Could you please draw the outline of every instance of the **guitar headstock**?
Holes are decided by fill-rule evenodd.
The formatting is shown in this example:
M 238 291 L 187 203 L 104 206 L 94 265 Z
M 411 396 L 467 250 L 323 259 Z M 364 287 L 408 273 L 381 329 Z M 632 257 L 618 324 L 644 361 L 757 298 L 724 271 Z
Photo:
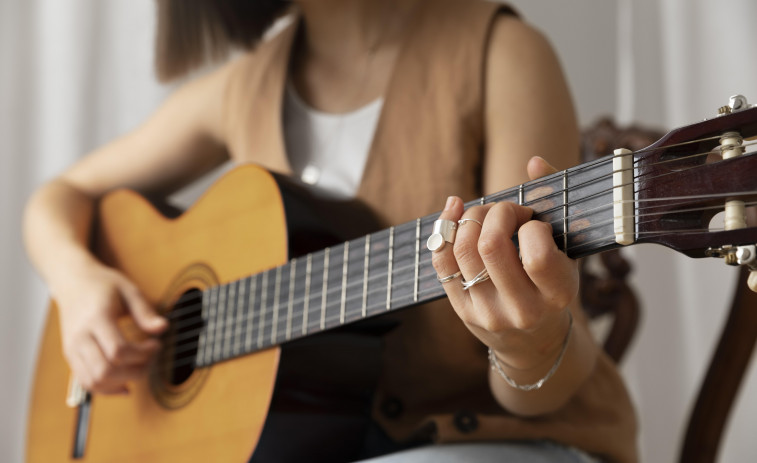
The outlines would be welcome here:
M 744 98 L 736 102 L 742 106 L 721 108 L 722 115 L 672 131 L 650 146 L 633 154 L 633 161 L 637 242 L 650 242 L 666 246 L 693 257 L 715 256 L 721 249 L 757 243 L 757 224 L 746 227 L 744 209 L 757 204 L 757 107 L 748 107 Z M 711 225 L 713 217 L 727 209 L 726 225 Z M 734 217 L 740 215 L 744 223 L 734 225 Z

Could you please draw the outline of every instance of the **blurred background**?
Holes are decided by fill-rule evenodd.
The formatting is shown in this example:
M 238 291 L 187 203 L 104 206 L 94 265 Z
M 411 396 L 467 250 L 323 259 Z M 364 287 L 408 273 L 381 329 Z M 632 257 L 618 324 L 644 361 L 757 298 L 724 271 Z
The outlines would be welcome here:
M 172 88 L 156 84 L 152 69 L 153 53 L 154 5 L 152 1 L 82 0 L 0 0 L 0 295 L 0 462 L 20 462 L 23 458 L 27 407 L 37 344 L 46 310 L 46 291 L 24 257 L 20 229 L 23 205 L 32 189 L 93 148 L 134 127 L 156 107 Z M 636 123 L 665 130 L 711 117 L 733 94 L 741 93 L 757 103 L 757 62 L 755 58 L 757 2 L 744 0 L 574 0 L 565 3 L 546 0 L 514 0 L 510 3 L 548 36 L 562 60 L 583 127 L 606 115 L 623 124 Z M 641 245 L 627 250 L 634 264 L 633 283 L 641 299 L 644 318 L 622 367 L 639 414 L 641 456 L 646 463 L 676 460 L 686 420 L 725 317 L 737 273 L 718 261 L 693 261 L 660 247 Z M 757 451 L 754 435 L 757 419 L 757 372 L 752 364 L 743 383 L 721 447 L 720 461 L 754 461 Z

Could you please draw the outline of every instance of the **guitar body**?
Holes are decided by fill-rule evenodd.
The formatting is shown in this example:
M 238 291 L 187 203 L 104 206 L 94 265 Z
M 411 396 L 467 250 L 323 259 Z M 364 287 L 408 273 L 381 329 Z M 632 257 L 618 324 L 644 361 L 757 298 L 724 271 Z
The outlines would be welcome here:
M 70 373 L 62 355 L 57 312 L 53 306 L 50 310 L 41 345 L 34 384 L 28 430 L 27 461 L 32 462 L 60 462 L 65 461 L 110 462 L 214 461 L 243 462 L 249 458 L 263 427 L 274 387 L 279 356 L 278 347 L 232 359 L 210 367 L 197 369 L 181 384 L 175 385 L 156 379 L 155 375 L 130 385 L 129 396 L 93 396 L 83 458 L 74 460 L 72 456 L 78 412 L 65 404 Z M 109 264 L 121 270 L 139 286 L 147 299 L 157 307 L 168 308 L 186 291 L 229 281 L 284 263 L 287 258 L 287 234 L 282 200 L 275 179 L 264 170 L 246 165 L 229 173 L 188 212 L 175 219 L 166 219 L 141 197 L 132 192 L 122 191 L 109 195 L 102 203 L 95 239 L 97 254 Z

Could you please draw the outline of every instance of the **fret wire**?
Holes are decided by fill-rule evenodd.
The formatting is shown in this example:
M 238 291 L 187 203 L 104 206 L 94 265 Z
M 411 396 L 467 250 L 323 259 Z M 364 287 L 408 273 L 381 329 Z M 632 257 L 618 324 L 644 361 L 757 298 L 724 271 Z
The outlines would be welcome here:
M 418 286 L 419 270 L 420 248 L 420 226 L 421 222 L 419 217 L 416 221 L 415 253 L 414 285 L 413 296 L 413 301 L 418 303 Z
M 231 351 L 231 342 L 233 338 L 234 326 L 233 322 L 235 313 L 234 314 L 235 307 L 231 306 L 236 297 L 236 287 L 235 282 L 228 283 L 228 294 L 227 305 L 229 309 L 225 317 L 227 326 L 224 330 L 224 339 L 223 346 L 224 358 L 229 358 Z M 231 336 L 229 335 L 229 331 L 231 331 Z
M 342 270 L 342 276 L 340 312 L 340 324 L 344 324 L 345 316 L 345 304 L 347 284 L 348 259 L 349 249 L 349 241 L 344 243 L 343 263 Z
M 203 322 L 203 326 L 205 329 L 200 329 L 199 340 L 200 347 L 198 350 L 197 356 L 198 360 L 197 363 L 204 363 L 207 356 L 207 331 L 208 309 L 208 299 L 206 296 L 205 292 L 203 292 L 201 298 L 201 318 Z
M 240 354 L 242 345 L 241 341 L 243 334 L 243 321 L 247 311 L 244 307 L 244 302 L 246 299 L 245 290 L 246 284 L 246 279 L 240 280 L 237 302 L 238 309 L 237 310 L 236 330 L 237 334 L 234 336 L 233 353 L 235 356 Z
M 261 287 L 261 291 L 260 314 L 259 321 L 260 325 L 258 331 L 258 337 L 257 344 L 258 348 L 262 348 L 263 344 L 265 324 L 265 318 L 267 298 L 267 294 L 268 278 L 269 271 L 265 271 L 262 275 Z
M 291 338 L 292 319 L 293 313 L 293 307 L 294 289 L 296 273 L 296 267 L 297 259 L 295 258 L 291 260 L 290 275 L 289 294 L 287 314 L 286 333 L 286 340 L 290 340 Z
M 329 262 L 330 248 L 327 247 L 325 250 L 324 259 L 324 270 L 322 288 L 322 298 L 321 307 L 320 326 L 322 331 L 325 327 L 325 318 L 327 299 L 328 277 Z
M 524 203 L 524 185 L 522 184 L 520 184 L 518 188 L 518 203 L 519 205 L 523 205 Z
M 237 303 L 239 299 L 237 293 L 239 285 L 242 284 L 242 280 L 235 280 L 224 285 L 228 295 L 225 300 L 224 306 L 228 309 L 224 318 L 223 339 L 223 355 L 222 359 L 226 359 L 230 358 L 234 355 L 234 351 L 236 344 L 237 333 L 240 328 L 236 321 L 240 318 L 241 310 Z
M 364 258 L 363 283 L 363 288 L 362 305 L 361 314 L 364 319 L 367 314 L 367 294 L 369 271 L 370 240 L 371 236 L 370 234 L 366 236 Z
M 256 296 L 257 284 L 257 274 L 250 277 L 250 289 L 248 298 L 249 316 L 247 326 L 245 341 L 245 350 L 249 352 L 252 346 L 253 333 L 254 329 L 254 320 Z
M 567 254 L 568 250 L 568 188 L 568 171 L 564 169 L 563 174 L 563 245 L 564 253 Z
M 273 318 L 271 334 L 271 344 L 275 344 L 276 342 L 278 323 L 278 315 L 279 307 L 281 275 L 282 267 L 280 266 L 276 268 L 275 282 L 274 285 L 273 314 Z
M 222 321 L 225 315 L 225 299 L 226 295 L 225 286 L 219 286 L 218 293 L 218 309 L 216 314 L 217 318 L 216 335 L 216 345 L 214 351 L 214 360 L 220 360 L 223 354 L 222 350 L 223 346 L 223 331 L 224 327 Z
M 312 253 L 307 254 L 306 269 L 305 293 L 304 304 L 304 310 L 302 327 L 301 331 L 303 336 L 307 334 L 307 325 L 309 308 L 310 292 L 311 277 L 312 265 Z
M 213 352 L 215 345 L 215 328 L 217 307 L 216 302 L 217 302 L 215 293 L 218 289 L 217 286 L 209 289 L 209 301 L 210 311 L 207 330 L 209 338 L 209 348 L 206 352 L 206 365 L 210 365 L 212 362 Z
M 389 239 L 388 258 L 387 287 L 386 310 L 390 310 L 391 306 L 392 282 L 393 255 L 394 249 L 393 250 L 394 243 L 394 233 L 395 227 L 393 226 L 389 228 Z

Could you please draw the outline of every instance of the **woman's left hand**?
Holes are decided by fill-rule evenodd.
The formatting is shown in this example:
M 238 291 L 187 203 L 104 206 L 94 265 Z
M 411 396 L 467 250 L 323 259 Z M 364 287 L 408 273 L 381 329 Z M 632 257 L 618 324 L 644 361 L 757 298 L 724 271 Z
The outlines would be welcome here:
M 558 249 L 552 236 L 552 227 L 547 223 L 531 220 L 532 209 L 507 202 L 478 206 L 463 210 L 463 200 L 450 196 L 440 218 L 458 223 L 454 245 L 447 245 L 433 253 L 433 264 L 440 278 L 460 272 L 462 276 L 444 282 L 444 288 L 456 312 L 472 333 L 493 350 L 503 363 L 517 370 L 547 370 L 559 352 L 569 329 L 568 307 L 578 297 L 578 264 Z M 550 167 L 540 157 L 528 164 L 532 177 L 549 173 Z M 460 280 L 470 281 L 485 269 L 490 278 L 464 290 Z M 519 251 L 511 239 L 518 232 Z

